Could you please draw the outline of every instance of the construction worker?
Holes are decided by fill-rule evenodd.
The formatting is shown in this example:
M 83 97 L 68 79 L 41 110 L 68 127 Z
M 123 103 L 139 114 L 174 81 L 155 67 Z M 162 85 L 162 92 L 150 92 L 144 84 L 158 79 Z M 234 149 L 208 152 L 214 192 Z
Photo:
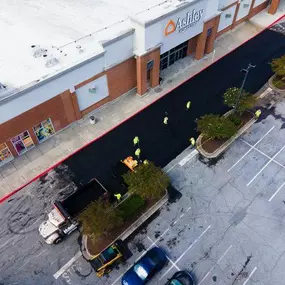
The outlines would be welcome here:
M 141 149 L 139 148 L 137 148 L 135 152 L 135 156 L 139 159 L 140 159 Z
M 122 195 L 119 193 L 113 195 L 116 197 L 116 198 L 119 203 L 121 199 L 121 197 Z
M 164 125 L 167 125 L 168 123 L 168 118 L 169 117 L 165 116 L 163 122 Z
M 139 146 L 139 137 L 137 136 L 135 136 L 133 140 L 134 147 L 135 146 Z
M 190 109 L 191 105 L 191 101 L 188 101 L 186 104 L 186 110 L 188 111 Z
M 260 117 L 261 113 L 262 113 L 260 109 L 259 109 L 257 110 L 256 110 L 255 114 L 255 118 L 258 119 Z
M 194 138 L 192 137 L 191 136 L 190 140 L 189 140 L 192 146 L 195 146 L 196 142 Z

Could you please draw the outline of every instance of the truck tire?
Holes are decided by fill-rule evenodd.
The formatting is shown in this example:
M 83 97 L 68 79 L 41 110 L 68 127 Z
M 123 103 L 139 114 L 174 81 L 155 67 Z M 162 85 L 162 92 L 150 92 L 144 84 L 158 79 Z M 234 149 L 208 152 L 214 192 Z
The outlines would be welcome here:
M 54 242 L 54 244 L 59 244 L 62 240 L 61 236 L 60 238 L 59 236 Z

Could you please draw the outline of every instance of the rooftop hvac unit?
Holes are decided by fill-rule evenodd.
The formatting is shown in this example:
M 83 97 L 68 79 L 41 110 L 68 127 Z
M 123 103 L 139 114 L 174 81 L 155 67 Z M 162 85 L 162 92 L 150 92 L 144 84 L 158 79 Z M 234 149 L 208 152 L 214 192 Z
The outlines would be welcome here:
M 33 49 L 34 49 L 33 54 L 34 57 L 37 58 L 44 56 L 48 55 L 47 54 L 47 49 L 42 48 L 38 46 L 34 46 Z
M 59 62 L 59 60 L 57 58 L 53 57 L 49 59 L 48 59 L 45 65 L 45 66 L 49 68 L 54 66 L 58 64 Z

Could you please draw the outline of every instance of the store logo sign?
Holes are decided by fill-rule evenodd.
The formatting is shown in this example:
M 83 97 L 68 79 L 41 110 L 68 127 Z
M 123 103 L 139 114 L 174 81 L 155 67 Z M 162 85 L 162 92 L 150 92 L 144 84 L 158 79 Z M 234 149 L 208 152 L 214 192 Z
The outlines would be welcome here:
M 176 22 L 176 24 L 173 20 L 169 20 L 164 30 L 165 37 L 177 31 L 180 33 L 185 31 L 191 27 L 196 25 L 202 18 L 204 11 L 204 9 L 197 10 L 193 9 L 191 12 L 187 12 L 185 16 L 186 17 L 179 17 Z

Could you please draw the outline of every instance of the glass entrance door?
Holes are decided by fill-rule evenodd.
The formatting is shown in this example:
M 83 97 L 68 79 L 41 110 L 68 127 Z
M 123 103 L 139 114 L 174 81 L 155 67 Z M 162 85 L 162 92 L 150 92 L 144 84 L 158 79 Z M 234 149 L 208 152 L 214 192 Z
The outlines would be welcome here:
M 160 70 L 166 69 L 167 68 L 175 62 L 182 58 L 186 57 L 187 53 L 188 43 L 188 41 L 187 41 L 183 43 L 174 48 L 167 52 L 161 55 L 160 62 Z

